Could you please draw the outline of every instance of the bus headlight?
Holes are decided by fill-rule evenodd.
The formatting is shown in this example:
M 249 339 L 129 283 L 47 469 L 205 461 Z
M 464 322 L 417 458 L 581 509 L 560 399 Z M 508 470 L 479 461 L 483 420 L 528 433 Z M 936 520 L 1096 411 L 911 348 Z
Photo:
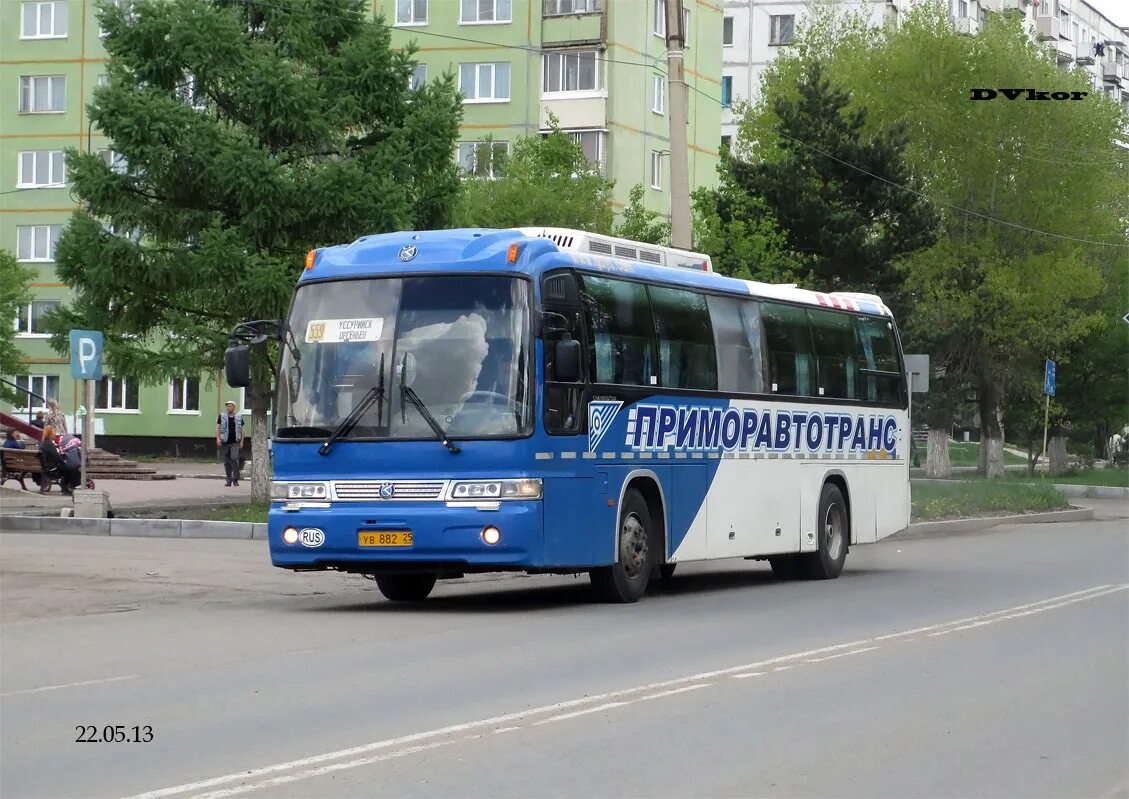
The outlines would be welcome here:
M 453 500 L 463 500 L 486 499 L 490 500 L 509 499 L 541 499 L 543 488 L 542 480 L 538 478 L 508 480 L 461 481 L 453 483 L 450 490 L 449 498 Z
M 272 481 L 271 486 L 271 500 L 322 499 L 328 498 L 328 487 L 326 482 L 276 482 Z

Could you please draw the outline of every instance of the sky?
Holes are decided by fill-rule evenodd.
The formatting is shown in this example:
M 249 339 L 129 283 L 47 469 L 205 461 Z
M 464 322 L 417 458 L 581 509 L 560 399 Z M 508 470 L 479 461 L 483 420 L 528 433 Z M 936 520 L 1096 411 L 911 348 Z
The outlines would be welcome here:
M 1085 0 L 1092 6 L 1105 16 L 1115 22 L 1119 27 L 1129 25 L 1129 0 Z

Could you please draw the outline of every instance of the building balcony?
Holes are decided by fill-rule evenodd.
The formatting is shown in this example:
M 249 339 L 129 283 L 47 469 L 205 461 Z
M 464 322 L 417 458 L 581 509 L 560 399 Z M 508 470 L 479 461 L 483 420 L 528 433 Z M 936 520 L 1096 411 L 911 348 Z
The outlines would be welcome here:
M 603 0 L 544 0 L 542 27 L 542 43 L 547 46 L 552 45 L 601 42 L 602 38 L 602 13 Z
M 1059 38 L 1062 26 L 1058 17 L 1041 16 L 1036 18 L 1036 37 L 1042 41 L 1049 41 Z
M 1002 12 L 1014 12 L 1025 16 L 1030 4 L 1030 0 L 1000 0 L 999 9 Z
M 955 22 L 955 27 L 958 34 L 969 36 L 974 36 L 978 34 L 980 30 L 979 20 L 972 17 L 958 17 Z
M 1083 66 L 1091 66 L 1095 64 L 1095 60 L 1091 50 L 1085 49 L 1076 56 L 1076 64 Z
M 1126 79 L 1126 70 L 1123 64 L 1111 61 L 1102 62 L 1102 78 L 1104 82 L 1117 84 Z
M 1055 53 L 1056 60 L 1059 65 L 1071 64 L 1075 61 L 1077 54 L 1077 47 L 1075 43 L 1068 40 L 1059 39 L 1049 44 L 1050 49 Z

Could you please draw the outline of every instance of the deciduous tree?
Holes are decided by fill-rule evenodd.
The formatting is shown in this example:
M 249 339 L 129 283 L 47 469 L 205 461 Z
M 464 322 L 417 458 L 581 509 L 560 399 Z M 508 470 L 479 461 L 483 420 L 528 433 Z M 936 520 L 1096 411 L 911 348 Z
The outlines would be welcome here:
M 18 262 L 14 254 L 6 250 L 0 250 L 0 320 L 14 320 L 21 307 L 31 300 L 31 296 L 28 285 L 33 273 Z M 24 371 L 21 365 L 21 354 L 15 339 L 16 332 L 11 322 L 0 323 L 0 374 L 10 379 Z M 21 404 L 26 400 L 4 383 L 0 383 L 0 400 Z

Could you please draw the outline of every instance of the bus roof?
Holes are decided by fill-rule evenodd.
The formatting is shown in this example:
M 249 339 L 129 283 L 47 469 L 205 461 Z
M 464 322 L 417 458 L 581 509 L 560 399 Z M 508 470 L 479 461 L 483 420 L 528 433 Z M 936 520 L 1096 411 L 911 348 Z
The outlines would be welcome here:
M 679 266 L 665 266 L 577 251 L 558 242 L 559 236 L 548 237 L 533 233 L 541 229 L 520 229 L 460 229 L 429 231 L 408 231 L 364 236 L 349 244 L 321 248 L 315 251 L 312 264 L 303 271 L 299 282 L 389 275 L 447 273 L 512 272 L 536 277 L 549 269 L 572 266 L 583 271 L 634 276 L 649 281 L 735 294 L 740 294 L 880 315 L 893 316 L 878 295 L 848 292 L 818 292 L 799 288 L 793 284 L 770 284 L 727 277 L 713 272 Z M 573 231 L 578 239 L 591 235 L 581 231 Z M 518 246 L 515 256 L 511 257 L 511 244 Z

